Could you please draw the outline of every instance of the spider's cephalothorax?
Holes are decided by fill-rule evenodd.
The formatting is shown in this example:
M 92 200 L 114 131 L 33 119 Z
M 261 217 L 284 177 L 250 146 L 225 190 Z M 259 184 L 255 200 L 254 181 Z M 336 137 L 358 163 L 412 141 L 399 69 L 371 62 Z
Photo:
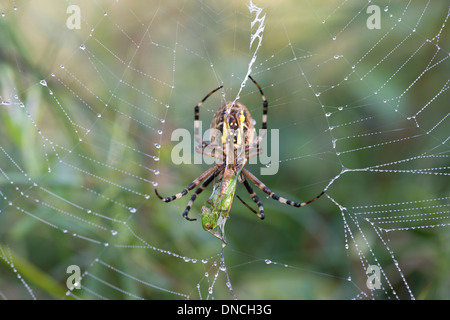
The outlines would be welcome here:
M 185 195 L 201 183 L 192 196 L 183 214 L 184 218 L 190 221 L 197 220 L 187 217 L 192 205 L 198 195 L 214 180 L 216 181 L 211 196 L 201 210 L 203 228 L 224 242 L 223 228 L 228 217 L 238 181 L 244 184 L 251 198 L 258 205 L 258 212 L 249 207 L 238 195 L 238 199 L 261 219 L 265 218 L 263 205 L 253 190 L 247 178 L 272 198 L 282 203 L 297 207 L 302 207 L 320 198 L 326 191 L 322 191 L 317 197 L 305 202 L 298 203 L 279 196 L 274 193 L 263 183 L 244 167 L 250 157 L 257 156 L 261 151 L 259 144 L 267 130 L 267 121 L 268 103 L 261 88 L 253 78 L 249 76 L 260 92 L 263 102 L 262 128 L 259 134 L 255 139 L 253 119 L 248 109 L 242 104 L 236 101 L 228 102 L 218 109 L 211 123 L 211 135 L 210 142 L 202 140 L 199 131 L 199 110 L 201 106 L 210 95 L 222 88 L 221 86 L 213 90 L 194 107 L 194 131 L 195 139 L 199 144 L 196 148 L 197 152 L 216 158 L 216 164 L 207 170 L 182 191 L 170 197 L 161 197 L 155 188 L 156 195 L 164 202 L 169 202 Z M 211 230 L 220 227 L 220 234 Z
M 242 143 L 246 146 L 250 146 L 253 141 L 254 132 L 253 119 L 247 108 L 242 104 L 238 102 L 228 102 L 218 109 L 211 123 L 211 128 L 219 130 L 222 133 L 221 142 L 217 142 L 215 135 L 211 134 L 211 144 L 224 144 L 224 137 L 233 136 L 233 142 L 238 148 Z M 245 138 L 237 134 L 242 132 Z

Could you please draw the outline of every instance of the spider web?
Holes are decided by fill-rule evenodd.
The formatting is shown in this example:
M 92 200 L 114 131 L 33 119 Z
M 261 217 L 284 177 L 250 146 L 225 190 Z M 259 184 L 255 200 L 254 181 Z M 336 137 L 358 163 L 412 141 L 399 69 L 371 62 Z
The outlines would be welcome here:
M 425 1 L 311 1 L 271 3 L 267 1 L 150 1 L 80 1 L 80 28 L 68 28 L 70 1 L 0 1 L 0 255 L 1 259 L 0 296 L 5 299 L 308 299 L 328 298 L 349 299 L 387 299 L 448 298 L 450 294 L 449 262 L 449 125 L 448 100 L 449 78 L 448 3 Z M 228 244 L 225 248 L 196 222 L 188 223 L 181 216 L 189 197 L 164 204 L 153 195 L 154 186 L 167 197 L 178 192 L 209 167 L 205 164 L 173 164 L 171 133 L 180 128 L 193 132 L 193 107 L 206 93 L 223 84 L 223 95 L 212 95 L 200 110 L 204 131 L 220 104 L 237 99 L 249 108 L 259 128 L 262 111 L 260 92 L 246 78 L 250 73 L 261 86 L 269 102 L 268 142 L 273 134 L 270 129 L 279 129 L 278 150 L 269 144 L 270 163 L 249 164 L 247 168 L 278 194 L 294 201 L 307 201 L 325 189 L 327 194 L 313 204 L 299 209 L 280 204 L 255 189 L 265 206 L 266 218 L 263 222 L 236 200 L 225 228 Z M 69 266 L 79 266 L 81 289 L 67 284 Z M 200 195 L 189 214 L 197 218 L 207 195 Z M 379 8 L 379 29 L 369 29 L 369 23 Z M 239 186 L 236 192 L 250 205 L 254 204 L 243 187 Z M 260 176 L 260 168 L 268 166 L 278 173 Z

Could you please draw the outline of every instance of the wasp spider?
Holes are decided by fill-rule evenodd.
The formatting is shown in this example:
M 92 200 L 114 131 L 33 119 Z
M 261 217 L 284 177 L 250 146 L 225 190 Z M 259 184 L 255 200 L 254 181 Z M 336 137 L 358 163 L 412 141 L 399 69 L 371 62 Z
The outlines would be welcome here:
M 261 219 L 265 217 L 263 205 L 250 184 L 248 179 L 273 199 L 285 204 L 296 207 L 302 207 L 319 199 L 326 192 L 323 191 L 313 199 L 306 202 L 295 202 L 279 196 L 272 191 L 248 170 L 243 167 L 250 157 L 257 156 L 261 151 L 259 144 L 267 130 L 267 124 L 268 102 L 260 86 L 253 78 L 249 76 L 260 92 L 263 101 L 262 128 L 259 135 L 255 138 L 253 120 L 248 108 L 237 101 L 225 103 L 216 113 L 211 122 L 211 128 L 220 134 L 211 136 L 210 142 L 202 140 L 199 131 L 200 124 L 199 117 L 199 109 L 209 96 L 223 87 L 221 86 L 213 90 L 200 101 L 194 108 L 194 131 L 195 139 L 199 144 L 196 148 L 197 152 L 216 158 L 216 164 L 209 168 L 184 189 L 180 192 L 170 197 L 161 197 L 155 188 L 156 195 L 164 202 L 169 202 L 182 197 L 201 183 L 191 197 L 186 208 L 182 214 L 185 219 L 192 221 L 197 220 L 187 216 L 197 196 L 215 179 L 220 182 L 215 184 L 220 188 L 218 196 L 230 191 L 228 187 L 231 176 L 232 180 L 237 174 L 239 182 L 243 183 L 251 198 L 258 207 L 258 211 L 252 209 L 238 196 L 241 201 Z M 229 206 L 226 211 L 228 217 Z M 231 206 L 231 200 L 228 205 Z

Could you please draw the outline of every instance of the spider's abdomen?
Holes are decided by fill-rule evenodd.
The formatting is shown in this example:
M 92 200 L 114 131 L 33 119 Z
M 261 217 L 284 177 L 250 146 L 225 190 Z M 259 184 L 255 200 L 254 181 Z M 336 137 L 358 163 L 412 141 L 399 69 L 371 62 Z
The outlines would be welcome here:
M 248 146 L 253 143 L 254 133 L 253 119 L 247 108 L 242 104 L 238 102 L 228 102 L 219 108 L 211 122 L 211 129 L 217 129 L 215 133 L 220 132 L 220 138 L 223 139 L 225 129 L 225 136 L 233 135 L 234 144 Z M 211 144 L 224 144 L 225 140 L 217 141 L 218 135 L 214 134 L 214 130 L 213 130 L 211 136 Z M 238 137 L 238 133 L 242 135 L 242 137 Z

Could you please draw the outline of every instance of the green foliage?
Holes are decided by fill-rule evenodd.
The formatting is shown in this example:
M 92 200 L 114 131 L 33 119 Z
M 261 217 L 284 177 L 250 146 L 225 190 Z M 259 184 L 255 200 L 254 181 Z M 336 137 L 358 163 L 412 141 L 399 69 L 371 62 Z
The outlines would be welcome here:
M 201 222 L 188 222 L 181 217 L 189 196 L 167 204 L 153 196 L 154 185 L 169 195 L 180 191 L 209 166 L 205 164 L 174 165 L 171 158 L 171 131 L 181 127 L 193 132 L 193 107 L 203 96 L 223 82 L 226 100 L 233 100 L 246 73 L 252 51 L 249 47 L 251 17 L 243 1 L 196 2 L 152 1 L 91 4 L 87 1 L 80 4 L 86 24 L 78 31 L 65 28 L 66 2 L 18 1 L 18 10 L 8 8 L 0 19 L 0 258 L 0 293 L 8 298 L 29 299 L 66 298 L 66 267 L 76 263 L 86 274 L 81 283 L 92 291 L 73 292 L 77 298 L 152 299 L 207 298 L 214 274 L 221 264 L 222 244 L 201 229 Z M 269 102 L 268 129 L 280 129 L 280 168 L 276 175 L 260 177 L 275 193 L 298 202 L 311 199 L 335 178 L 326 195 L 312 205 L 300 209 L 286 206 L 260 194 L 267 213 L 263 222 L 237 200 L 231 207 L 225 230 L 227 242 L 223 257 L 234 294 L 241 299 L 349 299 L 364 291 L 366 275 L 361 265 L 362 257 L 374 258 L 367 247 L 357 253 L 345 223 L 367 230 L 375 254 L 401 298 L 410 298 L 387 247 L 393 252 L 416 298 L 447 299 L 450 295 L 448 226 L 419 228 L 383 234 L 384 245 L 369 223 L 357 226 L 345 213 L 363 206 L 399 205 L 399 216 L 411 206 L 427 214 L 428 206 L 413 201 L 442 198 L 438 205 L 445 209 L 448 192 L 448 174 L 431 174 L 429 169 L 449 167 L 443 161 L 448 154 L 448 129 L 435 125 L 448 114 L 445 92 L 438 94 L 442 80 L 448 79 L 448 27 L 441 30 L 442 50 L 435 53 L 436 39 L 426 42 L 440 31 L 449 6 L 442 1 L 426 8 L 413 3 L 403 17 L 404 5 L 391 2 L 388 13 L 383 12 L 382 29 L 369 31 L 365 26 L 365 4 L 353 1 L 337 8 L 335 2 L 261 1 L 266 17 L 264 37 L 252 74 L 262 87 Z M 192 217 L 201 217 L 201 207 L 212 193 L 213 202 L 206 205 L 202 221 L 217 222 L 217 196 L 210 187 L 200 196 L 191 210 Z M 246 85 L 239 100 L 249 108 L 259 127 L 262 110 L 260 93 Z M 201 109 L 204 131 L 224 97 L 213 95 Z M 216 298 L 233 298 L 221 271 L 212 296 Z M 247 197 L 246 189 L 240 184 L 229 192 L 235 194 Z M 245 166 L 259 177 L 260 165 Z M 417 112 L 433 100 L 427 114 Z M 18 273 L 33 292 L 32 296 L 18 277 Z M 416 114 L 420 127 L 409 117 Z M 399 171 L 378 172 L 369 168 Z M 390 162 L 395 166 L 375 167 Z M 355 234 L 360 244 L 366 240 Z M 408 35 L 417 24 L 417 32 Z M 415 51 L 424 42 L 424 50 Z

